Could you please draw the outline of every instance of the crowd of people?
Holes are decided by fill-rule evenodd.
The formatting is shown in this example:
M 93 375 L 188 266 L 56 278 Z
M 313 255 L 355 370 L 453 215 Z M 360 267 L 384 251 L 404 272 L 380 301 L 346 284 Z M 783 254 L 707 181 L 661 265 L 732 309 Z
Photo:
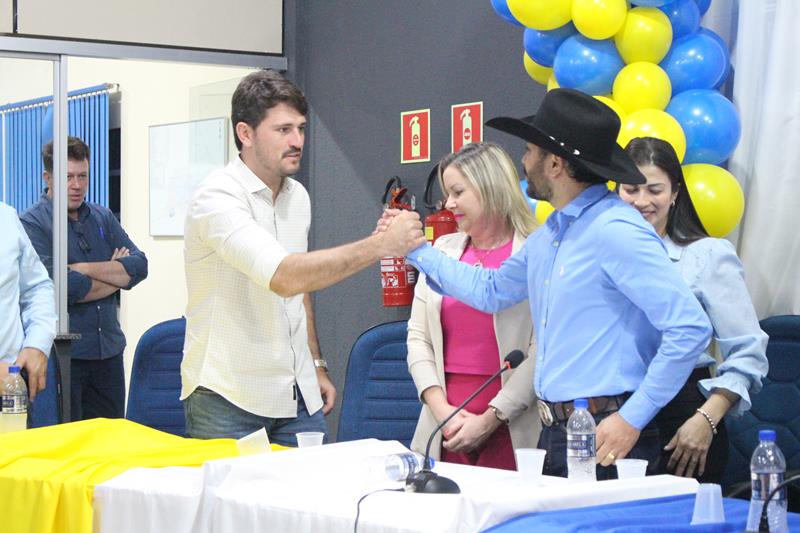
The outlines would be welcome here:
M 184 259 L 188 297 L 181 393 L 189 435 L 196 438 L 242 437 L 264 427 L 272 443 L 294 446 L 297 431 L 326 431 L 325 416 L 335 406 L 336 392 L 318 343 L 310 293 L 331 286 L 387 256 L 405 256 L 421 271 L 408 323 L 408 366 L 423 405 L 411 448 L 422 451 L 433 429 L 498 368 L 505 354 L 518 349 L 528 355 L 521 365 L 498 379 L 447 423 L 434 445 L 432 456 L 451 462 L 515 470 L 514 448 L 538 447 L 547 450 L 544 473 L 566 476 L 566 423 L 578 398 L 586 398 L 596 423 L 597 479 L 615 477 L 614 461 L 627 457 L 648 459 L 648 473 L 671 473 L 719 483 L 728 457 L 724 418 L 746 412 L 767 371 L 766 343 L 744 283 L 742 266 L 730 242 L 708 236 L 692 204 L 677 156 L 669 143 L 653 138 L 636 138 L 624 149 L 616 144 L 620 123 L 616 114 L 600 101 L 570 88 L 548 91 L 535 115 L 525 118 L 497 117 L 486 124 L 525 141 L 522 163 L 529 197 L 550 202 L 556 211 L 539 227 L 523 194 L 512 158 L 497 143 L 470 143 L 439 161 L 438 174 L 446 208 L 454 213 L 459 230 L 428 246 L 416 212 L 386 210 L 372 235 L 335 248 L 307 250 L 312 213 L 308 192 L 295 178 L 304 150 L 308 104 L 301 90 L 275 71 L 257 71 L 242 79 L 233 96 L 231 116 L 238 156 L 200 183 L 186 211 Z M 87 202 L 89 146 L 72 136 L 68 143 L 68 301 L 71 324 L 81 336 L 72 349 L 72 410 L 75 419 L 124 415 L 123 334 L 116 315 L 116 292 L 130 289 L 147 277 L 147 260 L 107 208 Z M 53 302 L 52 143 L 43 149 L 45 190 L 39 202 L 18 218 L 11 208 L 0 205 L 0 222 L 4 235 L 0 253 L 1 343 L 0 378 L 13 363 L 26 370 L 32 399 L 42 388 L 56 325 Z

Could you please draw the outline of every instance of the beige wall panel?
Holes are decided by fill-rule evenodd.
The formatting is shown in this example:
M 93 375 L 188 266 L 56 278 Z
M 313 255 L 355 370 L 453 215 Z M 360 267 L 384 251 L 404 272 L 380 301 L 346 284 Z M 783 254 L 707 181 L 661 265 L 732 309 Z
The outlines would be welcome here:
M 13 24 L 12 20 L 13 14 L 13 0 L 0 0 L 0 33 L 11 33 L 13 29 Z
M 18 0 L 18 31 L 22 34 L 77 39 L 83 39 L 262 53 L 282 54 L 282 0 L 239 0 L 230 3 L 217 0 Z M 0 6 L 10 4 L 12 0 L 0 0 Z

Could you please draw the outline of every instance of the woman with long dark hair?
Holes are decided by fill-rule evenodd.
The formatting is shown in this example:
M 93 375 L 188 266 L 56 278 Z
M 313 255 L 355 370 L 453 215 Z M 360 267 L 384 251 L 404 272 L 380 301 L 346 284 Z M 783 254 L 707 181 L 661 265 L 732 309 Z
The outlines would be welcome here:
M 700 357 L 691 376 L 678 394 L 656 417 L 662 442 L 661 472 L 696 478 L 703 482 L 720 483 L 728 458 L 728 440 L 723 417 L 740 415 L 751 407 L 750 395 L 758 392 L 768 368 L 765 352 L 768 337 L 761 329 L 744 281 L 743 268 L 733 246 L 726 240 L 709 237 L 692 203 L 677 156 L 669 143 L 655 138 L 635 138 L 625 149 L 648 180 L 645 185 L 621 185 L 618 190 L 620 197 L 640 211 L 663 239 L 669 255 L 705 310 L 714 329 L 714 340 L 721 356 L 715 375 L 710 372 L 715 360 L 708 352 Z

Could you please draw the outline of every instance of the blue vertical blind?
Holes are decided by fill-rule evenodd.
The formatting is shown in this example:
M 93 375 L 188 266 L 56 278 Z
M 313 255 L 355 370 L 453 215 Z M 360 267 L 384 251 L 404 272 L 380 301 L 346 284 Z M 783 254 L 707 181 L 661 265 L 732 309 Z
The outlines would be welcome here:
M 2 167 L 4 175 L 3 200 L 21 213 L 37 201 L 44 188 L 41 151 L 44 144 L 52 140 L 53 122 L 53 105 L 52 96 L 0 106 L 4 138 Z M 87 201 L 108 207 L 109 183 L 109 145 L 108 96 L 115 85 L 106 84 L 68 92 L 68 134 L 82 139 L 90 147 L 90 179 Z

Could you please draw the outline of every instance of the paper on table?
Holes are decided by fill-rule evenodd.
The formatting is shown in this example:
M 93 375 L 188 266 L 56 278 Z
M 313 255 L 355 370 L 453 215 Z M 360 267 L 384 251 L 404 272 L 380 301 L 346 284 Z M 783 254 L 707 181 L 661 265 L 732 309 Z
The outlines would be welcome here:
M 240 454 L 243 456 L 271 452 L 271 449 L 268 436 L 264 427 L 252 433 L 235 441 Z

